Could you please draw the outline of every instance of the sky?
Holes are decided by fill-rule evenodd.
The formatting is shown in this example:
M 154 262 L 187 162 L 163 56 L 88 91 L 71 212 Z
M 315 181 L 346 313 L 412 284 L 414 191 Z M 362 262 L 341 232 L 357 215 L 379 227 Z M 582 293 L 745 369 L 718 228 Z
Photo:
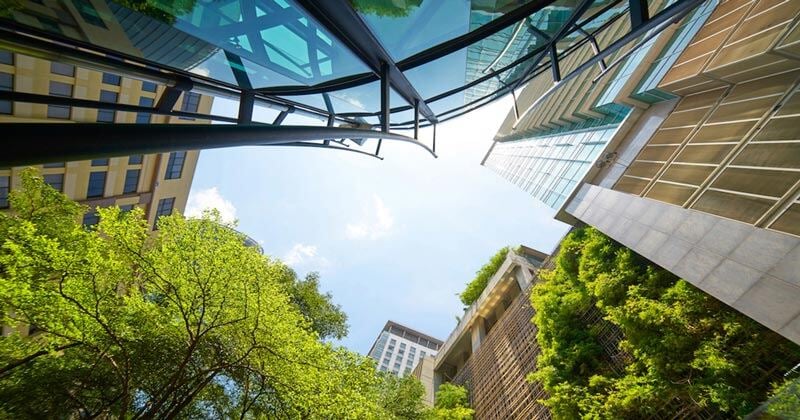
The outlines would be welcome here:
M 349 334 L 339 344 L 365 355 L 387 320 L 392 320 L 444 340 L 456 325 L 456 316 L 464 312 L 457 295 L 483 264 L 502 246 L 524 244 L 549 253 L 566 232 L 567 226 L 552 219 L 555 212 L 480 163 L 498 128 L 512 104 L 507 98 L 437 127 L 437 159 L 413 144 L 384 141 L 381 150 L 383 161 L 358 154 L 329 150 L 283 147 L 244 147 L 201 151 L 185 214 L 198 215 L 204 208 L 218 208 L 225 219 L 238 221 L 238 229 L 259 242 L 267 255 L 283 260 L 301 275 L 314 271 L 320 272 L 321 290 L 331 292 L 333 299 L 348 314 Z M 235 113 L 236 104 L 219 102 L 212 113 Z M 430 145 L 431 130 L 422 130 L 420 137 Z M 374 151 L 373 139 L 366 147 Z

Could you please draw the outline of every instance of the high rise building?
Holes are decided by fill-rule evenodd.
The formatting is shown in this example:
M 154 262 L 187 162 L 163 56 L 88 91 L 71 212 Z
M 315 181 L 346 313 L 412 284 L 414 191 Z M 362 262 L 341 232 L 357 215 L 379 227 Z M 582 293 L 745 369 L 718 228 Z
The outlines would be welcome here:
M 527 382 L 526 376 L 536 369 L 536 358 L 540 352 L 536 339 L 536 328 L 531 321 L 534 313 L 529 301 L 529 291 L 538 279 L 538 271 L 548 259 L 548 255 L 527 247 L 520 247 L 518 251 L 510 251 L 477 300 L 465 311 L 458 324 L 442 346 L 434 361 L 432 379 L 420 376 L 426 386 L 426 400 L 433 400 L 433 393 L 442 383 L 450 382 L 467 387 L 476 418 L 506 419 L 511 418 L 549 418 L 549 410 L 536 401 L 546 396 L 541 386 Z M 425 384 L 425 379 L 432 380 L 434 384 Z
M 99 220 L 93 208 L 116 205 L 130 210 L 135 206 L 142 207 L 152 229 L 158 216 L 184 211 L 198 158 L 199 151 L 179 151 L 167 153 L 145 154 L 77 161 L 47 163 L 37 166 L 46 182 L 72 199 L 91 207 L 83 221 L 87 226 Z M 120 104 L 154 105 L 166 87 L 152 82 L 123 77 L 117 74 L 92 70 L 73 65 L 0 50 L 0 89 L 35 94 L 97 100 Z M 198 123 L 194 119 L 101 109 L 92 109 L 52 104 L 0 101 L 0 123 L 35 122 L 90 122 L 94 123 L 163 124 Z M 212 105 L 212 97 L 186 91 L 176 104 L 182 111 L 208 113 Z M 8 206 L 7 198 L 10 190 L 18 186 L 22 167 L 0 169 L 0 209 Z M 108 139 L 95 139 L 99 143 Z M 18 141 L 25 139 L 7 139 Z
M 408 375 L 416 366 L 418 362 L 428 356 L 436 356 L 442 344 L 440 340 L 397 323 L 389 319 L 368 352 L 368 356 L 377 361 L 377 370 L 384 372 L 390 372 L 398 376 Z
M 793 1 L 710 0 L 661 32 L 642 34 L 633 42 L 571 78 L 558 79 L 554 90 L 551 75 L 544 72 L 527 83 L 482 163 L 557 211 L 556 218 L 571 224 L 588 224 L 796 343 L 800 343 L 800 223 L 800 97 L 797 93 L 800 80 L 800 24 L 800 3 Z M 631 21 L 617 20 L 593 36 L 601 47 L 614 32 L 624 32 Z M 667 2 L 650 1 L 650 14 L 665 6 Z M 587 47 L 576 54 L 588 59 L 595 53 Z M 575 65 L 561 59 L 562 73 Z

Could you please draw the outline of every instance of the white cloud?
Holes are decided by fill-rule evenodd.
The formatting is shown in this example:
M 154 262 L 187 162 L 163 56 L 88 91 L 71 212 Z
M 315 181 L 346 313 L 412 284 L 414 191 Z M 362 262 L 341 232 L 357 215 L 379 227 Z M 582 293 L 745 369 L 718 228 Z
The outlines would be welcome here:
M 317 255 L 317 247 L 313 245 L 305 245 L 301 243 L 296 243 L 292 248 L 283 258 L 284 262 L 288 265 L 296 265 L 303 262 L 313 258 Z
M 185 215 L 189 217 L 197 217 L 201 216 L 203 211 L 209 209 L 218 209 L 223 222 L 232 222 L 236 220 L 236 208 L 230 201 L 225 199 L 219 192 L 216 186 L 211 188 L 197 191 L 193 191 L 189 196 Z
M 364 213 L 364 217 L 359 222 L 347 224 L 346 229 L 346 236 L 350 239 L 364 239 L 375 240 L 384 237 L 390 233 L 394 225 L 394 219 L 390 210 L 379 196 L 373 194 L 372 201 L 372 207 L 368 206 Z
M 300 265 L 309 266 L 313 266 L 317 268 L 325 268 L 330 265 L 330 261 L 326 258 L 318 255 L 318 251 L 316 245 L 308 245 L 300 243 L 296 243 L 286 255 L 282 259 L 285 264 L 291 266 L 296 266 Z

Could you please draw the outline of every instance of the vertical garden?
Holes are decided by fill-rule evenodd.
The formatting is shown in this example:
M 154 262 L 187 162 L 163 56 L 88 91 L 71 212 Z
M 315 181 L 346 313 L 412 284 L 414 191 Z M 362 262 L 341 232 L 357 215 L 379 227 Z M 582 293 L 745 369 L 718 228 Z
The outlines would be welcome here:
M 575 229 L 563 242 L 553 269 L 542 273 L 542 281 L 531 292 L 531 301 L 537 312 L 533 320 L 538 329 L 537 337 L 542 349 L 535 372 L 528 379 L 541 382 L 550 395 L 544 402 L 556 418 L 659 418 L 661 414 L 672 413 L 702 418 L 743 416 L 753 411 L 787 380 L 783 375 L 800 362 L 800 347 L 794 344 L 614 241 L 592 228 Z

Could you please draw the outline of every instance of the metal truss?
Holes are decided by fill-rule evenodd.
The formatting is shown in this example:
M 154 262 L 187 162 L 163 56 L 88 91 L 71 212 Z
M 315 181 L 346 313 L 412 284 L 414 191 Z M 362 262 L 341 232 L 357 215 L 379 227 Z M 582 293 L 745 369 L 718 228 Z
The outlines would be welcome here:
M 624 0 L 611 1 L 588 17 L 583 17 L 597 1 L 580 0 L 556 33 L 547 34 L 536 28 L 535 36 L 544 43 L 498 69 L 500 55 L 483 71 L 483 75 L 463 85 L 428 98 L 423 97 L 403 73 L 473 45 L 514 25 L 518 33 L 526 18 L 554 4 L 556 0 L 534 0 L 526 2 L 469 32 L 395 62 L 377 37 L 347 0 L 295 0 L 314 21 L 305 26 L 289 20 L 289 30 L 312 37 L 315 27 L 322 27 L 368 67 L 369 72 L 342 77 L 309 86 L 303 85 L 254 88 L 240 56 L 224 51 L 236 83 L 228 82 L 193 73 L 5 20 L 0 20 L 0 47 L 43 58 L 159 83 L 167 86 L 153 107 L 0 90 L 0 100 L 152 114 L 214 121 L 225 125 L 189 124 L 174 125 L 162 124 L 6 124 L 3 129 L 7 138 L 25 139 L 0 157 L 0 168 L 17 165 L 144 153 L 254 145 L 323 148 L 366 154 L 380 158 L 381 140 L 403 141 L 423 148 L 435 156 L 436 124 L 458 117 L 488 104 L 509 93 L 514 94 L 518 121 L 524 118 L 546 98 L 578 74 L 597 64 L 604 74 L 614 68 L 619 60 L 607 66 L 603 58 L 650 31 L 652 36 L 693 10 L 703 0 L 678 0 L 654 16 L 649 16 L 646 0 L 627 0 L 628 7 L 613 16 L 606 15 Z M 244 36 L 254 48 L 246 58 L 269 64 L 271 60 L 252 25 L 257 22 L 256 29 L 282 24 L 281 19 L 298 15 L 301 9 L 273 8 L 264 0 L 238 0 L 243 7 L 242 17 L 251 27 L 234 22 L 224 28 L 233 36 Z M 376 112 L 336 112 L 328 92 L 362 85 L 380 80 L 380 110 Z M 192 91 L 237 101 L 239 105 L 236 117 L 174 110 L 181 93 Z M 486 95 L 438 114 L 429 105 L 495 78 L 502 87 Z M 521 113 L 517 107 L 515 91 L 548 69 L 552 74 L 554 86 Z M 596 37 L 612 23 L 627 15 L 631 22 L 631 30 L 601 51 Z M 559 63 L 587 43 L 592 46 L 595 55 L 568 74 L 561 75 Z M 254 122 L 253 112 L 256 105 L 277 110 L 279 115 L 269 124 Z M 325 126 L 298 126 L 284 124 L 291 113 L 325 121 Z M 311 48 L 329 48 L 318 43 L 308 45 L 310 62 L 302 67 L 312 74 L 319 74 L 318 57 Z M 295 96 L 321 93 L 326 108 L 310 105 Z M 433 125 L 433 138 L 430 147 L 419 140 L 419 129 Z M 392 114 L 412 110 L 413 120 L 391 123 Z M 390 89 L 395 90 L 406 103 L 390 107 Z M 365 139 L 378 139 L 374 152 L 365 152 L 362 147 Z M 390 129 L 413 130 L 413 136 L 391 133 Z M 369 124 L 364 118 L 376 118 L 379 124 Z M 504 81 L 501 76 L 513 72 L 513 78 Z M 573 40 L 569 46 L 558 45 L 568 38 Z M 91 139 L 109 139 L 101 143 Z M 593 30 L 586 29 L 594 22 Z

